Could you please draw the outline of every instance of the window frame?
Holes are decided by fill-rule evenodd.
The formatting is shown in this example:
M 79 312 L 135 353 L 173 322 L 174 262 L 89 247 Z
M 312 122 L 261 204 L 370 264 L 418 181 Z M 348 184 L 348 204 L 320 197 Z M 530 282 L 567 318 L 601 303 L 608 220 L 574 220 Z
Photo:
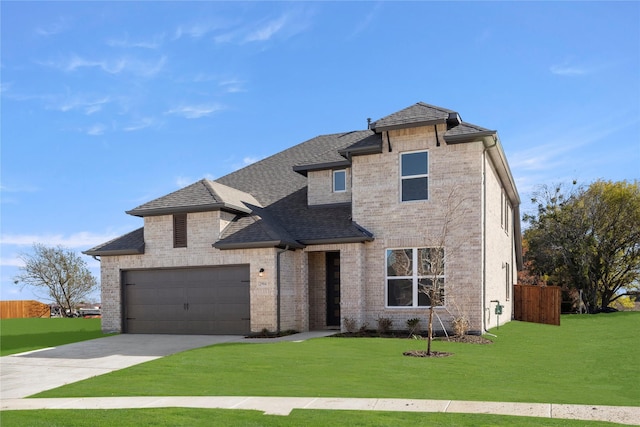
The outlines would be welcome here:
M 389 248 L 385 249 L 385 282 L 384 286 L 385 298 L 385 308 L 392 309 L 411 309 L 428 308 L 432 305 L 420 305 L 420 294 L 419 290 L 420 282 L 426 280 L 433 281 L 434 278 L 441 283 L 442 303 L 434 305 L 434 308 L 442 307 L 446 307 L 446 253 L 445 248 L 429 247 L 412 247 L 410 248 Z M 427 272 L 421 274 L 418 262 L 418 254 L 420 250 L 440 250 L 443 252 L 442 257 L 442 274 L 435 275 Z M 390 305 L 389 291 L 390 292 L 389 286 L 391 281 L 402 281 L 411 281 L 411 305 Z M 389 275 L 389 265 L 388 265 L 390 253 L 396 251 L 411 251 L 411 257 L 410 274 L 406 275 Z
M 506 262 L 508 263 L 505 263 L 506 275 L 506 286 L 505 290 L 506 296 L 506 300 L 509 301 L 510 299 L 511 290 L 512 284 L 512 273 L 510 263 Z
M 338 169 L 332 171 L 332 191 L 335 193 L 343 193 L 347 191 L 347 174 L 346 169 Z M 342 173 L 344 177 L 344 189 L 340 190 L 336 190 L 336 176 L 341 173 Z
M 429 196 L 429 150 L 416 150 L 412 151 L 408 151 L 399 153 L 399 198 L 401 203 L 419 202 L 428 201 L 430 197 Z M 403 160 L 405 155 L 417 154 L 420 153 L 426 153 L 426 173 L 422 174 L 406 175 L 406 177 L 403 173 Z M 421 179 L 426 179 L 426 198 L 412 199 L 404 200 L 404 181 L 414 180 Z
M 187 234 L 188 227 L 187 214 L 183 213 L 184 214 L 173 214 L 173 248 L 186 248 L 188 243 Z

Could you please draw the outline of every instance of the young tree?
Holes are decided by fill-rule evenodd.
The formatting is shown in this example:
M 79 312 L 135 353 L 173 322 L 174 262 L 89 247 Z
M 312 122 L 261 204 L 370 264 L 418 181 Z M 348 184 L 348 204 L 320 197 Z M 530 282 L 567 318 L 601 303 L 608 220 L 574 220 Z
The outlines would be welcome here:
M 530 246 L 527 254 L 528 266 L 533 274 L 547 277 L 550 284 L 567 286 L 582 290 L 587 299 L 588 310 L 592 312 L 604 309 L 619 298 L 640 289 L 640 187 L 638 183 L 602 181 L 596 181 L 587 188 L 579 187 L 568 193 L 559 185 L 553 192 L 544 186 L 533 200 L 539 202 L 537 215 L 524 217 L 532 225 L 524 234 Z
M 418 256 L 418 274 L 427 278 L 420 279 L 419 292 L 426 296 L 429 309 L 427 325 L 427 356 L 431 356 L 432 352 L 434 307 L 445 304 L 445 257 L 450 257 L 462 246 L 462 242 L 454 239 L 454 230 L 459 227 L 467 212 L 466 204 L 467 199 L 460 194 L 459 186 L 454 186 L 445 198 L 445 206 L 443 210 L 444 215 L 442 219 L 441 227 L 427 237 L 429 244 L 428 248 L 419 249 Z M 447 305 L 455 305 L 452 296 L 447 296 Z M 451 293 L 451 285 L 448 285 L 448 293 Z M 458 312 L 458 317 L 462 316 Z
M 52 300 L 61 307 L 63 314 L 71 315 L 73 308 L 98 287 L 97 280 L 90 272 L 85 262 L 74 252 L 60 246 L 51 248 L 41 244 L 33 244 L 33 254 L 24 254 L 20 256 L 26 265 L 20 267 L 21 273 L 15 277 L 14 281 L 22 286 L 30 286 L 38 292 L 44 292 L 43 298 Z

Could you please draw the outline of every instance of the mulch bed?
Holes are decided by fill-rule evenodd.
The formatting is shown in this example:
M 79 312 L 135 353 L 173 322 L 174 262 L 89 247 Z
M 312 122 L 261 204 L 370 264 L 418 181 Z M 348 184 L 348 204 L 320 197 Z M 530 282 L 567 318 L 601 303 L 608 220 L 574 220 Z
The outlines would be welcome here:
M 490 340 L 481 336 L 475 335 L 464 335 L 460 336 L 452 336 L 447 339 L 446 337 L 439 337 L 435 339 L 441 341 L 458 342 L 462 343 L 483 344 L 493 344 L 493 341 Z
M 403 352 L 404 357 L 405 356 L 416 357 L 447 357 L 453 355 L 453 353 L 446 352 L 432 351 L 431 350 L 431 354 L 427 354 L 427 350 L 411 350 L 413 351 L 409 351 Z

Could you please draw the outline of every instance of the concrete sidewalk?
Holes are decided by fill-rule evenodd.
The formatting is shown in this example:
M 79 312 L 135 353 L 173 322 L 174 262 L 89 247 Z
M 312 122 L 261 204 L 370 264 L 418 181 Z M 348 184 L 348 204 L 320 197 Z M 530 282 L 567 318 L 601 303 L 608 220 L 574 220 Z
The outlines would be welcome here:
M 151 408 L 174 407 L 256 410 L 272 415 L 288 415 L 294 409 L 356 410 L 379 411 L 434 412 L 451 413 L 472 413 L 596 421 L 604 421 L 630 425 L 640 425 L 640 407 L 626 407 L 533 403 L 461 401 L 441 400 L 349 398 L 256 397 L 222 396 L 149 397 L 80 398 L 1 399 L 1 410 L 66 409 L 84 409 Z

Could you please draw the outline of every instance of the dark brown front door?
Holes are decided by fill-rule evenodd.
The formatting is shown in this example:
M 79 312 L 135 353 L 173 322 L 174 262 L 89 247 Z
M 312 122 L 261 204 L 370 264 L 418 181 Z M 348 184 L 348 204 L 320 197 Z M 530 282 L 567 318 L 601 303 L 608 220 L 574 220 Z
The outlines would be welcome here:
M 326 318 L 327 326 L 340 326 L 340 321 L 341 317 L 340 312 L 340 252 L 326 252 L 326 270 L 327 276 L 326 280 L 327 298 L 327 314 Z

